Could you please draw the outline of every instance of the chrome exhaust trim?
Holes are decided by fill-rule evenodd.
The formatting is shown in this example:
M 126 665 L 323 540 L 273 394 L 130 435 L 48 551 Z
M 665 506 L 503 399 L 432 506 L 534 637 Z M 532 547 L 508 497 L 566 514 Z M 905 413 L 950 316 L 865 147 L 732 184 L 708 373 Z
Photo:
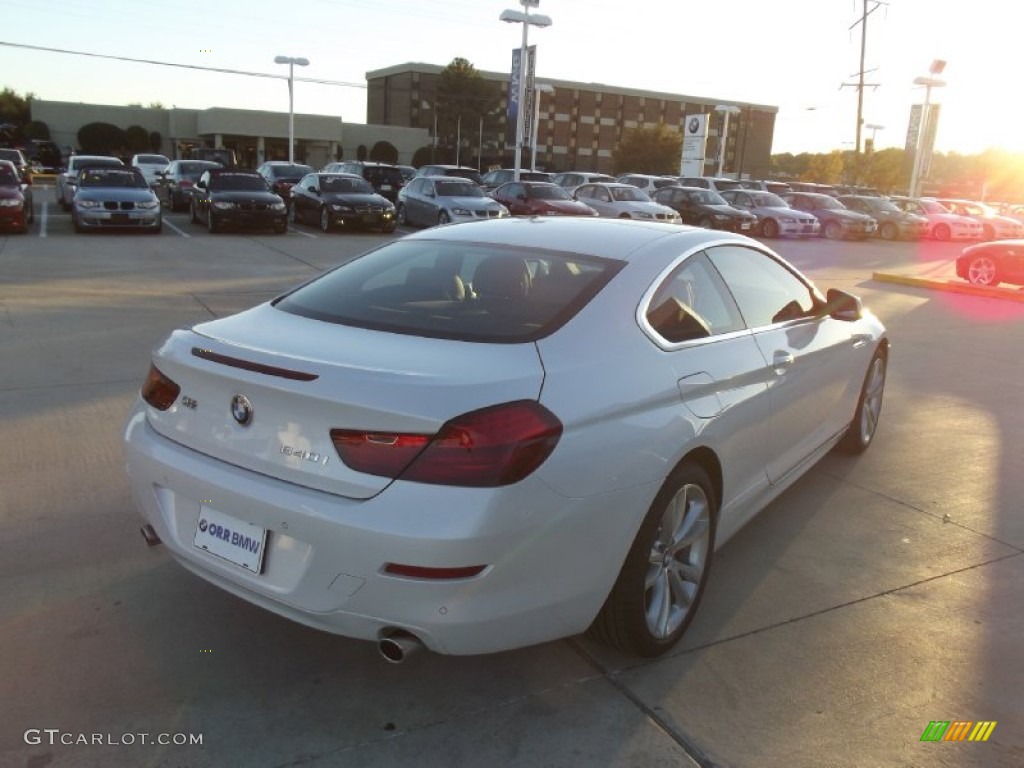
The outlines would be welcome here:
M 151 547 L 158 545 L 162 543 L 154 528 L 149 524 L 145 524 L 140 528 L 140 532 L 145 540 L 147 545 Z
M 422 642 L 409 632 L 402 630 L 397 630 L 383 636 L 378 643 L 378 650 L 383 659 L 392 664 L 399 664 L 405 661 L 409 655 L 423 648 Z

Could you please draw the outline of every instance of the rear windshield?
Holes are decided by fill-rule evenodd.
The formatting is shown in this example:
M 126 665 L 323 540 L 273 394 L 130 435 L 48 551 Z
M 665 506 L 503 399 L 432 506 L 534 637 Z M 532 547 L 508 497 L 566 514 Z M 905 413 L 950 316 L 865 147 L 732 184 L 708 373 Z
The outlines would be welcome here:
M 501 245 L 425 240 L 396 241 L 347 263 L 278 300 L 274 305 L 283 311 L 327 322 L 418 336 L 495 343 L 529 342 L 546 336 L 568 321 L 603 287 L 625 263 L 562 252 L 517 248 Z
M 404 184 L 404 177 L 399 169 L 394 167 L 377 167 L 369 166 L 364 169 L 364 178 L 374 185 L 388 184 L 392 184 L 400 186 Z
M 314 172 L 311 166 L 295 164 L 293 165 L 270 166 L 271 174 L 277 178 L 292 178 L 299 179 L 308 174 Z
M 455 168 L 450 168 L 445 170 L 444 168 L 443 175 L 453 177 L 459 177 L 468 179 L 472 181 L 476 184 L 483 184 L 481 174 L 471 169 Z
M 223 167 L 216 163 L 201 161 L 195 161 L 193 162 L 183 162 L 179 164 L 179 171 L 184 175 L 193 175 L 197 177 L 207 170 Z
M 168 158 L 162 155 L 138 155 L 136 158 L 136 163 L 154 165 L 152 164 L 168 165 L 170 161 Z
M 267 190 L 268 188 L 264 178 L 256 174 L 244 173 L 219 173 L 211 176 L 209 184 L 209 188 L 213 190 Z

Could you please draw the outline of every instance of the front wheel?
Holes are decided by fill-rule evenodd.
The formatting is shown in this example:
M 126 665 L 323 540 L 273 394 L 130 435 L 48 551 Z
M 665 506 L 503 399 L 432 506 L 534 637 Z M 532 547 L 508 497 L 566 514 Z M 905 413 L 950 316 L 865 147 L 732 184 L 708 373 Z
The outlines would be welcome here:
M 194 224 L 199 224 L 200 222 L 197 211 L 197 209 L 194 199 L 190 204 L 190 222 Z
M 898 229 L 894 224 L 886 222 L 882 226 L 879 233 L 882 238 L 886 240 L 895 240 L 898 236 Z
M 666 480 L 651 506 L 627 555 L 617 580 L 590 630 L 596 639 L 627 652 L 650 658 L 666 653 L 678 642 L 693 619 L 702 597 L 709 573 L 715 538 L 717 509 L 714 488 L 705 470 L 696 464 L 686 462 L 677 467 Z
M 404 204 L 399 203 L 396 208 L 396 218 L 397 224 L 404 226 L 408 224 L 406 208 Z
M 451 221 L 451 217 L 447 211 L 441 211 L 438 216 L 438 224 L 441 225 L 449 224 Z
M 297 205 L 293 201 L 289 207 L 289 216 L 290 220 L 293 225 L 298 225 L 300 222 L 300 218 Z
M 331 231 L 332 225 L 330 212 L 326 206 L 323 206 L 320 211 L 319 223 L 321 231 L 327 233 Z
M 844 453 L 857 454 L 864 452 L 872 442 L 877 428 L 883 398 L 887 365 L 887 356 L 884 348 L 880 347 L 873 356 L 864 379 L 854 416 L 846 432 L 837 445 L 838 449 Z
M 776 238 L 779 234 L 779 224 L 773 219 L 769 218 L 764 221 L 762 225 L 762 232 L 765 237 L 770 238 Z
M 973 257 L 969 262 L 967 269 L 967 278 L 970 283 L 976 285 L 992 287 L 998 286 L 1000 282 L 997 267 L 994 261 L 991 257 L 983 255 Z
M 218 223 L 216 222 L 214 214 L 212 208 L 208 211 L 207 226 L 209 233 L 213 234 L 218 231 Z
M 951 230 L 946 224 L 938 224 L 933 231 L 933 235 L 936 240 L 943 241 L 948 241 L 951 237 Z
M 842 239 L 842 226 L 837 222 L 831 221 L 826 223 L 824 230 L 824 234 L 827 239 L 834 240 Z
M 702 228 L 709 229 L 713 229 L 713 220 L 709 217 L 705 216 L 698 219 L 697 225 Z

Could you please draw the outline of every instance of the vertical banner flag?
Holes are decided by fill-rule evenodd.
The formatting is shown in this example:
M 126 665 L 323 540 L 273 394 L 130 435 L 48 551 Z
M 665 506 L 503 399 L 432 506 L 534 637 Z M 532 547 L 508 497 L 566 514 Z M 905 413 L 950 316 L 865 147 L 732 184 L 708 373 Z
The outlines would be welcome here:
M 517 121 L 519 106 L 518 102 L 519 96 L 520 60 L 521 48 L 513 48 L 512 65 L 507 96 L 506 127 L 506 147 L 515 147 Z
M 685 115 L 683 126 L 682 154 L 680 168 L 680 176 L 703 176 L 706 158 L 706 150 L 709 122 L 709 114 L 701 114 Z
M 534 116 L 537 108 L 536 99 L 535 80 L 536 46 L 528 46 L 527 51 L 526 84 L 523 117 L 524 122 L 523 145 L 527 147 L 532 146 L 533 136 Z

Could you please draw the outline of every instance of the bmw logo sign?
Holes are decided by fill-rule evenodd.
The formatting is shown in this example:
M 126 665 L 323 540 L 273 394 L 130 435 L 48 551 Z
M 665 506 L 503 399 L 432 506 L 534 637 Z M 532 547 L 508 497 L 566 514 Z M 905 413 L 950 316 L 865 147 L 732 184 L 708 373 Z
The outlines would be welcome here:
M 231 413 L 236 422 L 242 426 L 246 426 L 251 422 L 253 415 L 253 409 L 249 400 L 244 395 L 235 395 L 231 402 Z
M 695 133 L 699 130 L 700 122 L 698 117 L 691 117 L 691 118 L 688 124 L 688 128 L 690 133 Z
M 199 521 L 198 527 L 200 531 L 205 533 L 208 527 L 208 523 L 204 518 Z

